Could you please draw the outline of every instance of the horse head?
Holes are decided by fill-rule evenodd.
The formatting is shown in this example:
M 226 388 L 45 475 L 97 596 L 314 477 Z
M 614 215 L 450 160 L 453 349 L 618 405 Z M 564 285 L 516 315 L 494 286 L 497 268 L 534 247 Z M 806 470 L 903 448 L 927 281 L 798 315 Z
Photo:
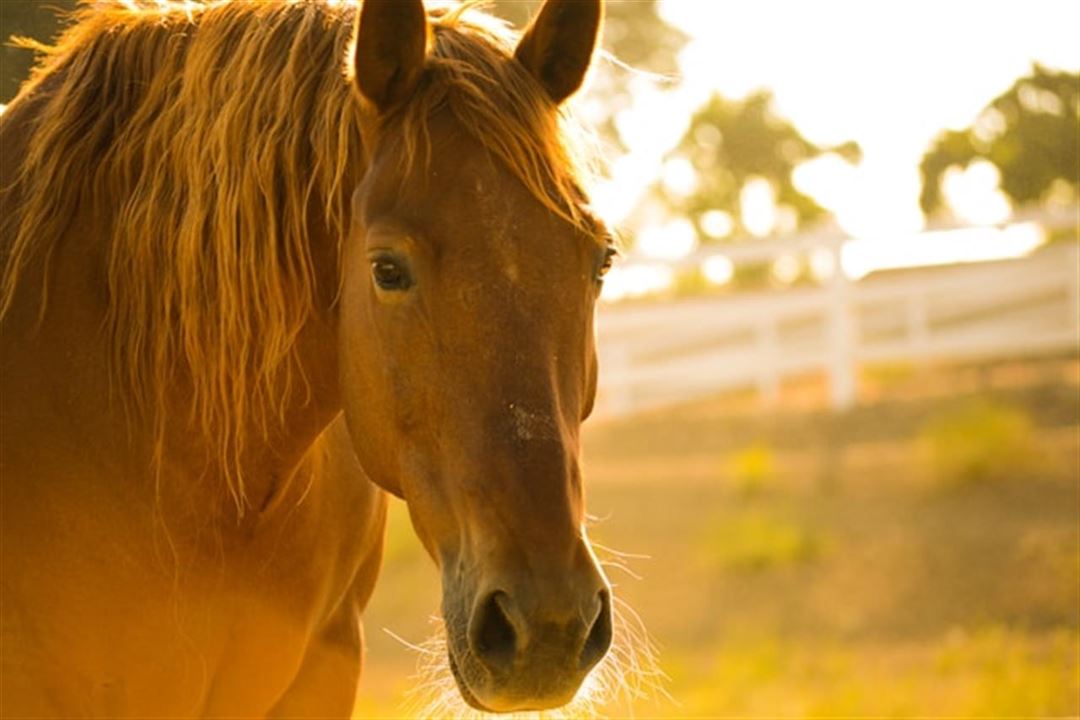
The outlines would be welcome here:
M 417 534 L 441 571 L 450 667 L 465 700 L 478 709 L 502 712 L 560 706 L 569 701 L 612 642 L 611 590 L 586 539 L 579 428 L 592 409 L 597 373 L 592 314 L 612 252 L 609 234 L 586 210 L 586 196 L 565 167 L 558 134 L 559 106 L 580 87 L 592 58 L 602 17 L 601 0 L 548 0 L 514 49 L 499 49 L 429 19 L 419 0 L 366 0 L 359 15 L 354 65 L 356 90 L 371 116 L 364 135 L 368 166 L 352 198 L 352 224 L 343 253 L 340 361 L 346 418 L 360 462 L 377 484 L 406 501 Z

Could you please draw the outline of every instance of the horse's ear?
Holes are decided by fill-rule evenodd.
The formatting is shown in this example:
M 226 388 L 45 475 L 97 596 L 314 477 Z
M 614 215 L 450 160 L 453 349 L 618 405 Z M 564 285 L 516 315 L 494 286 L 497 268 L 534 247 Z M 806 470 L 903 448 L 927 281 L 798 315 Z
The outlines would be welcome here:
M 422 0 L 363 0 L 357 21 L 355 57 L 355 81 L 362 96 L 374 104 L 380 112 L 386 112 L 409 98 L 421 78 L 428 50 L 429 29 Z
M 563 102 L 581 86 L 591 61 L 597 41 L 603 16 L 603 0 L 547 0 L 526 31 L 515 51 L 515 57 L 542 85 L 556 104 Z

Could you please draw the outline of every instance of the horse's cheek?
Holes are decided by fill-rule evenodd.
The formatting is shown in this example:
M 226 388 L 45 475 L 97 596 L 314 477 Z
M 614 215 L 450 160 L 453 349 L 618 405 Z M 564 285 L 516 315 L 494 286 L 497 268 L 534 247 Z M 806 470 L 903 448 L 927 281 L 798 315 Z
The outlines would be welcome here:
M 390 451 L 394 444 L 390 435 L 390 424 L 386 422 L 387 402 L 385 395 L 385 384 L 379 376 L 382 365 L 378 357 L 379 340 L 371 335 L 371 311 L 360 300 L 362 295 L 357 288 L 347 288 L 343 294 L 343 308 L 339 341 L 339 365 L 341 376 L 342 403 L 347 425 L 354 449 L 366 473 L 379 485 L 390 492 L 400 495 L 394 459 Z

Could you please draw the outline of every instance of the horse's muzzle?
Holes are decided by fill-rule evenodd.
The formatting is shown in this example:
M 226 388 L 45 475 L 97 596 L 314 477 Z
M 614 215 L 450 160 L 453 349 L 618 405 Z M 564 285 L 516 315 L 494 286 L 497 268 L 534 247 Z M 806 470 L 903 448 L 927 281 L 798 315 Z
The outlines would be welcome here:
M 507 579 L 475 594 L 464 627 L 450 627 L 455 617 L 464 621 L 466 612 L 446 613 L 450 637 L 458 641 L 449 644 L 451 666 L 463 698 L 473 707 L 490 712 L 506 712 L 551 709 L 571 702 L 588 673 L 606 654 L 612 639 L 611 591 L 597 568 L 589 567 L 584 573 L 567 572 L 538 587 L 534 578 L 528 577 L 512 582 Z

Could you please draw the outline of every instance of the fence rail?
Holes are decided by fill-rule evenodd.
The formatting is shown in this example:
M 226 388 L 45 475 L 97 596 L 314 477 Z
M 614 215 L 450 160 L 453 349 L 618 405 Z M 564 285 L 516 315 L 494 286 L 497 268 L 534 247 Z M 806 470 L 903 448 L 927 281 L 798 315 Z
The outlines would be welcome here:
M 843 410 L 855 401 L 857 368 L 862 363 L 989 359 L 1042 353 L 1075 352 L 1080 348 L 1080 245 L 1058 242 L 1021 259 L 903 271 L 853 282 L 843 279 L 824 287 L 692 299 L 650 304 L 626 304 L 603 307 L 597 321 L 602 368 L 597 414 L 616 416 L 696 399 L 712 392 L 756 386 L 765 402 L 775 402 L 785 377 L 822 370 L 829 376 L 832 407 Z

